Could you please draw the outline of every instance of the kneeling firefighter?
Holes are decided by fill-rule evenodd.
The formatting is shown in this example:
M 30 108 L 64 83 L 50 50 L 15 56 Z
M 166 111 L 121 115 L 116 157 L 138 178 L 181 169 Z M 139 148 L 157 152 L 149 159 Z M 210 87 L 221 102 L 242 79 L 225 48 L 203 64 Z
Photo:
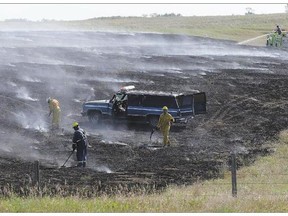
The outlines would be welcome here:
M 167 106 L 165 106 L 162 108 L 163 112 L 160 116 L 159 121 L 157 125 L 157 128 L 159 128 L 163 135 L 163 142 L 164 146 L 169 145 L 170 145 L 169 134 L 171 123 L 175 121 L 173 117 L 168 113 L 168 109 Z
M 77 156 L 77 160 L 78 162 L 77 167 L 84 167 L 86 166 L 87 152 L 87 139 L 86 134 L 84 130 L 80 128 L 78 122 L 74 122 L 73 125 L 74 130 L 74 135 L 72 140 L 73 144 L 72 143 L 73 152 L 76 148 L 77 151 L 76 156 Z

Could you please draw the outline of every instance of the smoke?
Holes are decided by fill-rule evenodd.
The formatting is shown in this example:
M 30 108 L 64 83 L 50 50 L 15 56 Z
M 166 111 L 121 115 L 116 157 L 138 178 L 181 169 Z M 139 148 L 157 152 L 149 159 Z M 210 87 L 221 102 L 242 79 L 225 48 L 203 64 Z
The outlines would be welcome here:
M 13 72 L 23 79 L 18 80 L 27 82 L 24 87 L 16 89 L 16 97 L 27 101 L 35 102 L 46 108 L 45 99 L 49 97 L 54 97 L 60 101 L 63 117 L 70 113 L 77 114 L 81 112 L 81 102 L 89 100 L 110 98 L 114 92 L 118 91 L 121 86 L 135 83 L 140 85 L 147 84 L 154 84 L 153 80 L 132 78 L 127 75 L 127 71 L 136 73 L 143 72 L 147 74 L 153 79 L 153 76 L 164 76 L 168 73 L 176 76 L 187 77 L 187 70 L 189 75 L 202 75 L 225 68 L 252 68 L 249 62 L 244 59 L 248 56 L 275 56 L 262 48 L 253 49 L 227 42 L 177 35 L 127 33 L 66 31 L 39 31 L 35 32 L 25 31 L 11 31 L 0 35 L 2 49 L 0 61 L 3 65 L 13 65 Z M 232 61 L 224 57 L 228 55 L 236 57 Z M 68 123 L 74 119 L 63 119 Z M 17 80 L 12 81 L 19 86 Z M 242 57 L 244 62 L 238 61 Z M 197 60 L 192 58 L 197 55 Z
M 107 167 L 108 166 L 102 165 L 95 168 L 91 168 L 99 172 L 112 173 L 114 172 Z
M 78 99 L 73 99 L 74 102 L 78 103 L 82 103 L 82 101 Z
M 22 80 L 23 79 L 25 81 L 34 83 L 34 82 L 39 83 L 43 82 L 39 79 L 34 77 L 35 78 L 27 76 L 23 76 Z
M 232 152 L 238 154 L 244 154 L 242 153 L 247 154 L 249 153 L 249 152 L 247 148 L 243 146 L 234 146 L 234 149 L 232 146 Z
M 1 141 L 2 145 L 0 145 L 1 152 L 13 154 L 19 153 L 19 154 L 25 150 L 28 150 L 29 152 L 30 147 L 27 146 L 34 142 L 35 142 L 35 140 L 27 137 L 24 137 L 15 132 L 6 132 L 9 133 L 9 136 L 3 136 L 2 134 Z
M 16 83 L 9 81 L 8 80 L 7 84 L 13 87 L 16 87 L 18 85 Z
M 138 83 L 139 81 L 126 78 L 127 79 L 120 79 L 108 77 L 95 77 L 95 81 L 96 80 L 103 82 L 107 82 L 118 83 Z
M 96 167 L 96 170 L 100 172 L 111 173 L 113 173 L 109 168 L 103 165 L 102 166 Z
M 48 124 L 43 114 L 43 110 L 49 112 L 46 98 L 53 97 L 60 101 L 62 119 L 61 126 L 68 125 L 70 130 L 72 121 L 80 119 L 80 115 L 82 107 L 81 103 L 88 100 L 101 99 L 110 99 L 115 92 L 119 90 L 121 86 L 131 84 L 139 85 L 145 88 L 151 84 L 158 85 L 163 76 L 181 78 L 185 79 L 195 75 L 205 75 L 222 69 L 255 68 L 255 63 L 261 68 L 265 60 L 258 59 L 254 62 L 246 59 L 253 56 L 278 58 L 280 54 L 275 51 L 269 52 L 265 49 L 242 46 L 227 42 L 176 35 L 148 34 L 125 34 L 101 32 L 93 32 L 37 31 L 33 32 L 27 31 L 11 31 L 0 34 L 0 71 L 1 79 L 8 84 L 1 86 L 0 93 L 12 97 L 18 98 L 20 102 L 5 99 L 4 109 L 10 109 L 15 113 L 9 120 L 25 129 L 43 132 L 48 132 Z M 114 127 L 108 126 L 104 124 L 101 128 L 89 129 L 91 133 L 101 137 L 108 144 L 131 144 L 138 145 L 150 143 L 150 131 L 133 131 L 122 124 Z M 8 144 L 1 147 L 4 152 L 15 152 L 28 158 L 51 160 L 50 156 L 40 153 L 37 149 L 32 135 L 21 136 L 16 133 L 3 134 L 3 140 Z M 99 166 L 97 171 L 113 172 L 105 166 Z M 155 133 L 152 138 L 152 142 L 158 142 L 159 139 Z M 172 86 L 179 87 L 174 83 L 169 83 L 167 90 Z M 62 161 L 55 161 L 61 166 Z M 25 147 L 25 155 L 21 150 Z M 180 87 L 185 90 L 185 85 Z M 187 91 L 192 87 L 187 86 Z M 280 58 L 285 58 L 286 54 Z
M 22 128 L 29 129 L 30 129 L 42 132 L 47 132 L 49 128 L 48 129 L 48 124 L 41 115 L 40 115 L 36 113 L 26 112 L 19 111 L 21 112 L 15 113 L 14 117 L 17 124 L 18 123 Z
M 2 145 L 0 145 L 0 156 L 11 157 L 15 157 L 20 158 L 27 161 L 32 161 L 39 160 L 42 165 L 54 167 L 58 165 L 58 167 L 62 165 L 66 159 L 65 156 L 58 158 L 57 156 L 51 155 L 51 152 L 41 152 L 41 151 L 38 146 L 39 146 L 39 142 L 35 139 L 19 135 L 18 133 L 10 132 L 9 131 L 9 136 L 3 136 L 1 141 Z
M 41 162 L 46 161 L 45 164 L 50 163 L 56 163 L 56 161 L 54 157 L 50 155 L 41 153 L 38 148 L 39 142 L 36 140 L 32 138 L 25 136 L 18 134 L 20 133 L 8 131 L 4 133 L 6 133 L 10 135 L 5 137 L 3 133 L 1 137 L 0 154 L 2 156 L 9 157 L 13 157 L 20 158 L 24 160 L 29 161 L 40 160 Z M 59 163 L 61 163 L 60 160 Z
M 17 89 L 16 92 L 16 96 L 17 98 L 26 100 L 31 101 L 39 101 L 39 99 L 33 98 L 30 96 L 28 91 L 25 87 L 21 87 Z

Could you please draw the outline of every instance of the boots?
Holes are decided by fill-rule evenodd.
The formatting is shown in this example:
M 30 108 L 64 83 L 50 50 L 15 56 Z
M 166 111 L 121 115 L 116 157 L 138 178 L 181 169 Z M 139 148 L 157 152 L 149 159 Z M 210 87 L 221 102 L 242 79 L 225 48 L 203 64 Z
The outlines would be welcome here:
M 86 167 L 86 162 L 81 162 L 83 161 L 79 162 L 78 161 L 77 167 Z

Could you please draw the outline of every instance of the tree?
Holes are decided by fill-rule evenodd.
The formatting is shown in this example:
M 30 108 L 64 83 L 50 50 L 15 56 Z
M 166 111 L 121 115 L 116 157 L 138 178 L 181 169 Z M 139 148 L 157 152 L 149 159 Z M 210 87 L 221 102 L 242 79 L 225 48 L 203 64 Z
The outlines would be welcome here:
M 254 14 L 254 10 L 250 7 L 248 7 L 247 6 L 245 15 L 250 15 Z
M 151 15 L 150 13 L 150 17 L 157 17 L 159 15 L 156 13 L 152 13 Z

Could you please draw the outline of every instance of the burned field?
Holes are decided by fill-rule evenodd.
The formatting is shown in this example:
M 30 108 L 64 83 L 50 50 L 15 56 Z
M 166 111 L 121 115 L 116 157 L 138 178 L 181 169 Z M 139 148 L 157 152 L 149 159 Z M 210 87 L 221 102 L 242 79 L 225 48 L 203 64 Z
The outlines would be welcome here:
M 16 32 L 0 32 L 0 74 L 2 82 L 0 92 L 1 145 L 0 149 L 1 191 L 6 195 L 8 187 L 20 194 L 29 194 L 33 178 L 31 167 L 34 161 L 40 160 L 40 185 L 44 194 L 58 194 L 65 195 L 81 193 L 86 196 L 92 196 L 96 194 L 162 189 L 171 184 L 191 184 L 197 180 L 221 177 L 222 172 L 229 164 L 229 156 L 233 151 L 238 157 L 238 165 L 248 165 L 260 155 L 270 154 L 275 146 L 270 146 L 268 141 L 275 139 L 278 133 L 287 127 L 288 118 L 287 91 L 287 54 L 283 51 L 256 47 L 240 46 L 232 42 L 176 35 L 107 33 L 101 32 Z M 207 100 L 207 114 L 196 116 L 185 128 L 173 127 L 171 132 L 172 146 L 167 148 L 143 148 L 143 145 L 159 145 L 163 137 L 156 131 L 150 142 L 150 129 L 148 125 L 105 122 L 101 125 L 95 126 L 90 125 L 87 118 L 80 116 L 83 101 L 97 99 L 110 99 L 119 88 L 126 85 L 135 85 L 137 89 L 183 92 L 195 89 L 206 92 Z M 88 163 L 85 169 L 73 168 L 73 157 L 68 161 L 66 169 L 61 167 L 71 152 L 73 130 L 71 126 L 73 121 L 77 121 L 89 133 Z M 49 124 L 47 98 L 51 96 L 60 100 L 63 132 L 53 133 L 49 132 Z

